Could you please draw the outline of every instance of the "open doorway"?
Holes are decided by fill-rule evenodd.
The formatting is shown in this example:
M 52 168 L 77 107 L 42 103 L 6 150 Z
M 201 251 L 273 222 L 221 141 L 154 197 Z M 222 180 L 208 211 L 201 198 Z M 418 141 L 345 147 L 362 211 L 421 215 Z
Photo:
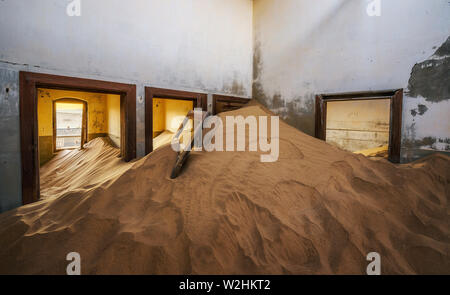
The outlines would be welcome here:
M 59 150 L 72 149 L 82 149 L 84 144 L 99 137 L 108 137 L 108 141 L 115 145 L 121 158 L 127 162 L 135 158 L 136 152 L 136 89 L 135 85 L 51 75 L 26 72 L 20 72 L 20 106 L 22 173 L 22 200 L 24 205 L 40 200 L 40 167 L 52 159 Z
M 194 102 L 190 100 L 182 100 L 159 98 L 153 98 L 153 130 L 152 134 L 153 140 L 153 151 L 167 144 L 171 143 L 172 140 L 189 111 L 194 110 Z M 188 121 L 188 126 L 186 126 L 186 130 L 193 131 L 193 122 Z
M 170 143 L 174 135 L 188 112 L 198 107 L 205 109 L 206 105 L 207 96 L 206 94 L 158 88 L 146 87 L 145 91 L 146 95 L 145 123 L 146 141 L 146 154 L 150 153 L 154 150 L 166 144 Z
M 388 158 L 391 162 L 400 163 L 401 127 L 403 89 L 398 90 L 393 90 L 374 92 L 368 92 L 333 94 L 325 94 L 316 96 L 316 137 L 326 141 L 345 150 L 370 157 L 383 158 Z
M 115 94 L 80 91 L 65 90 L 46 88 L 37 88 L 37 106 L 39 145 L 40 168 L 51 160 L 57 153 L 63 150 L 83 149 L 84 145 L 89 142 L 98 137 L 107 138 L 108 142 L 118 149 L 122 150 L 121 140 L 122 136 L 121 131 L 122 128 L 121 115 L 120 95 Z

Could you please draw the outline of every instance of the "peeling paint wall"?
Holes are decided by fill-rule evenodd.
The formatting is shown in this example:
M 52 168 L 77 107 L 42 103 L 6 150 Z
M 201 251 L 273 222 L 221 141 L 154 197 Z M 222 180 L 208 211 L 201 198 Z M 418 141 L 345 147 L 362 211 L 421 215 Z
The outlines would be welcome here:
M 115 0 L 81 0 L 81 16 L 67 16 L 66 9 L 71 0 L 0 0 L 0 86 L 2 114 L 0 129 L 1 146 L 0 151 L 1 166 L 0 171 L 0 212 L 16 207 L 21 203 L 18 91 L 18 74 L 21 70 L 133 84 L 137 84 L 137 110 L 137 156 L 143 156 L 145 151 L 145 138 L 144 87 L 149 86 L 200 92 L 235 95 L 250 97 L 252 84 L 252 0 L 135 0 L 131 1 Z M 6 84 L 12 89 L 5 95 Z
M 407 162 L 437 150 L 444 151 L 449 149 L 450 128 L 449 69 L 450 3 L 445 0 L 381 0 L 381 16 L 368 16 L 367 7 L 371 1 L 359 0 L 254 0 L 254 32 L 253 97 L 259 100 L 294 126 L 310 135 L 314 134 L 314 94 L 405 88 L 402 135 L 402 161 Z
M 450 35 L 443 44 L 437 48 L 433 55 L 421 62 L 416 63 L 412 69 L 408 85 L 407 92 L 406 110 L 410 112 L 406 114 L 408 120 L 404 125 L 403 152 L 404 158 L 413 160 L 428 154 L 434 150 L 450 152 L 450 42 Z

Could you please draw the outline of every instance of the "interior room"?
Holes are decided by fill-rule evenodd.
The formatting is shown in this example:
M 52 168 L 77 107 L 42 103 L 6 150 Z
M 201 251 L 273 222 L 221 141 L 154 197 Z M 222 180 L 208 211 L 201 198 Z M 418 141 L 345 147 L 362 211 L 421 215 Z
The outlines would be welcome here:
M 363 154 L 370 157 L 388 158 L 390 114 L 390 99 L 383 99 L 381 100 L 338 101 L 327 103 L 326 141 L 343 149 L 356 153 Z
M 194 101 L 190 100 L 165 99 L 163 98 L 153 98 L 153 149 L 155 150 L 167 144 L 171 143 L 172 139 L 180 127 L 188 113 L 190 111 L 194 110 Z M 192 130 L 193 126 L 191 120 L 185 128 L 185 131 Z
M 37 93 L 38 97 L 38 107 L 39 151 L 40 166 L 44 165 L 54 157 L 59 152 L 63 150 L 74 149 L 80 150 L 87 143 L 96 138 L 107 138 L 110 143 L 115 147 L 119 149 L 121 144 L 120 117 L 120 95 L 107 94 L 88 92 L 59 90 L 43 88 L 39 88 Z
M 167 281 L 152 277 L 165 274 L 172 283 L 160 287 L 167 293 L 205 291 L 181 289 L 179 275 L 235 275 L 238 283 L 243 275 L 280 275 L 270 292 L 287 295 L 301 286 L 301 275 L 450 275 L 450 0 L 0 0 L 0 279 L 2 274 L 148 275 L 148 291 Z M 282 291 L 284 280 L 296 283 L 289 291 Z M 224 292 L 212 284 L 209 294 Z M 192 116 L 192 110 L 201 110 L 201 118 Z M 199 277 L 196 283 L 210 282 L 208 278 Z M 188 141 L 195 149 L 185 148 Z

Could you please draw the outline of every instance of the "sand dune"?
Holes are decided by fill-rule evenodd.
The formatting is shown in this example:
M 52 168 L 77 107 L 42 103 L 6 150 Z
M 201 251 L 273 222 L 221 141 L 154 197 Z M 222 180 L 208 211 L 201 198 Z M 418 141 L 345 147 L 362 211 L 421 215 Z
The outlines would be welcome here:
M 96 139 L 85 145 L 85 150 L 80 152 L 78 149 L 61 151 L 48 163 L 43 166 L 40 170 L 41 198 L 44 199 L 51 197 L 56 197 L 69 191 L 76 190 L 80 188 L 84 190 L 99 184 L 107 185 L 111 181 L 131 167 L 132 164 L 123 162 L 120 157 L 120 149 L 114 148 L 109 139 L 105 137 Z
M 306 135 L 281 122 L 280 127 L 280 159 L 273 163 L 261 163 L 258 152 L 200 152 L 192 154 L 182 174 L 175 181 L 169 178 L 176 154 L 167 145 L 131 165 L 117 161 L 117 153 L 100 139 L 91 142 L 85 150 L 58 156 L 42 170 L 44 200 L 0 215 L 0 273 L 64 274 L 67 265 L 66 254 L 73 251 L 80 252 L 82 260 L 82 273 L 89 274 L 364 274 L 368 263 L 365 259 L 368 252 L 380 252 L 382 272 L 386 274 L 450 273 L 450 220 L 449 216 L 450 186 L 450 162 L 448 156 L 436 155 L 412 164 L 397 166 L 381 161 L 372 161 L 362 155 L 349 153 Z M 222 115 L 267 115 L 264 109 L 256 104 Z M 62 170 L 71 171 L 70 175 L 57 174 Z
M 170 144 L 175 134 L 175 133 L 168 130 L 165 130 L 159 135 L 153 139 L 153 149 L 155 150 L 164 145 L 169 144 Z

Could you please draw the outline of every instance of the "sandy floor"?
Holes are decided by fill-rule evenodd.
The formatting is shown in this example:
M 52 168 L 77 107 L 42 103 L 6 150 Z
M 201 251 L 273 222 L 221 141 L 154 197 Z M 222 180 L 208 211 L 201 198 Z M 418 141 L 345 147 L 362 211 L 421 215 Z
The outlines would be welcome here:
M 436 155 L 412 164 L 398 166 L 382 161 L 372 161 L 363 156 L 346 152 L 304 134 L 281 122 L 280 127 L 280 159 L 274 163 L 261 163 L 258 152 L 201 152 L 192 154 L 181 176 L 173 181 L 169 177 L 176 155 L 168 145 L 130 165 L 117 160 L 117 152 L 98 138 L 83 151 L 57 156 L 42 170 L 44 200 L 0 215 L 0 273 L 65 273 L 67 252 L 75 251 L 81 253 L 83 274 L 314 274 L 364 274 L 368 263 L 365 259 L 368 252 L 380 252 L 382 272 L 386 274 L 450 273 L 450 160 L 447 156 Z M 224 115 L 268 115 L 260 106 L 253 105 Z M 62 170 L 73 172 L 68 176 L 60 174 Z
M 154 150 L 158 149 L 162 146 L 168 144 L 170 144 L 175 134 L 176 133 L 174 133 L 170 131 L 166 130 L 153 139 L 153 148 Z
M 85 145 L 85 150 L 81 151 L 78 149 L 61 151 L 49 162 L 44 165 L 40 170 L 41 199 L 56 197 L 69 191 L 74 191 L 80 188 L 84 191 L 89 188 L 98 186 L 100 184 L 107 186 L 112 181 L 122 174 L 132 166 L 132 164 L 123 162 L 120 157 L 120 150 L 114 147 L 107 138 L 98 138 Z

